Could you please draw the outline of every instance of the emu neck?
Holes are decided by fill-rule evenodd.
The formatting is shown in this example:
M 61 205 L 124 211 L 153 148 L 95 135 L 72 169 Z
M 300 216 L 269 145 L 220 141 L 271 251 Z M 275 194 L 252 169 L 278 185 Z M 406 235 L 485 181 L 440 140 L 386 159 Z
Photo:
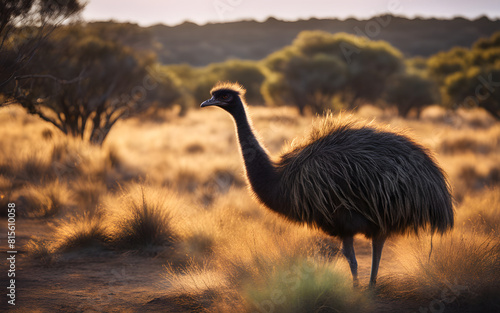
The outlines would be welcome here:
M 236 126 L 238 139 L 244 161 L 247 176 L 250 183 L 251 187 L 261 202 L 271 209 L 275 209 L 278 202 L 279 176 L 274 165 L 269 156 L 266 150 L 262 147 L 255 134 L 243 104 L 235 110 L 229 113 L 233 116 Z

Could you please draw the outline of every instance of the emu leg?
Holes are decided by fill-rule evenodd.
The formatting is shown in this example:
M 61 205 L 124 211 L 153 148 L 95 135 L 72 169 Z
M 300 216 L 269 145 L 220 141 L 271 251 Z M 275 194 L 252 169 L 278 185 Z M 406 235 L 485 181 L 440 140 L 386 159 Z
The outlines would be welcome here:
M 372 262 L 370 280 L 369 285 L 370 287 L 374 287 L 376 283 L 377 276 L 383 247 L 386 239 L 386 236 L 382 236 L 381 235 L 373 237 L 372 242 Z
M 358 267 L 353 244 L 353 236 L 349 237 L 343 238 L 342 245 L 342 252 L 346 258 L 349 264 L 353 278 L 353 285 L 356 286 L 358 285 L 358 273 L 357 269 Z

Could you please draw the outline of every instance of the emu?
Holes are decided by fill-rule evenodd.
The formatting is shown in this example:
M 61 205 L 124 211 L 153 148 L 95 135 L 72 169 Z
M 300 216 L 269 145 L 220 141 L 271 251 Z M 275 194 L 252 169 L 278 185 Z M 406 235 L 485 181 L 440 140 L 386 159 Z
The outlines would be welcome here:
M 232 83 L 219 83 L 210 91 L 212 98 L 201 103 L 201 107 L 217 106 L 232 114 L 249 184 L 257 199 L 266 207 L 293 222 L 308 224 L 342 240 L 342 252 L 349 263 L 354 285 L 358 285 L 358 268 L 353 245 L 353 235 L 363 234 L 372 241 L 372 260 L 369 287 L 375 286 L 383 246 L 389 235 L 416 232 L 420 229 L 427 229 L 434 233 L 443 233 L 454 226 L 454 214 L 449 185 L 443 172 L 426 149 L 405 136 L 386 130 L 368 126 L 360 126 L 352 121 L 341 121 L 330 115 L 324 118 L 301 143 L 294 144 L 289 151 L 273 161 L 255 135 L 250 118 L 247 114 L 244 98 L 245 90 L 242 86 Z

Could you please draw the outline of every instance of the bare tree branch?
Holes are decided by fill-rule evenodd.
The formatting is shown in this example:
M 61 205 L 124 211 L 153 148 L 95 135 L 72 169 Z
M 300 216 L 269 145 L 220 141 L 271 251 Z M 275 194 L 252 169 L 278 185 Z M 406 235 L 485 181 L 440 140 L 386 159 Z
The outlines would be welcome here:
M 45 78 L 53 80 L 58 83 L 61 84 L 72 84 L 82 80 L 84 78 L 80 76 L 79 76 L 69 80 L 61 79 L 49 74 L 42 74 L 36 75 L 38 74 L 35 74 L 31 75 L 25 75 L 17 76 L 13 79 L 18 80 L 28 79 L 39 78 Z

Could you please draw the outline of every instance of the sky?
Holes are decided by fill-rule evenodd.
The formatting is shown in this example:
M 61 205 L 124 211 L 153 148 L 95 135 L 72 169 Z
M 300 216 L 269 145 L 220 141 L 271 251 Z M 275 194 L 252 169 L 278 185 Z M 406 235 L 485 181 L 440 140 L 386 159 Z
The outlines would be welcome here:
M 263 21 L 270 17 L 286 20 L 308 19 L 312 17 L 321 18 L 337 18 L 344 19 L 352 16 L 359 19 L 369 18 L 375 15 L 389 13 L 411 17 L 427 17 L 450 18 L 460 16 L 473 19 L 485 15 L 493 19 L 500 19 L 500 0 L 397 0 L 300 0 L 277 1 L 265 0 L 135 0 L 87 0 L 87 6 L 82 14 L 84 19 L 88 21 L 105 20 L 112 19 L 116 21 L 137 23 L 142 26 L 157 24 L 175 25 L 188 21 L 194 22 L 201 25 L 211 22 L 225 22 L 246 19 L 251 19 Z

